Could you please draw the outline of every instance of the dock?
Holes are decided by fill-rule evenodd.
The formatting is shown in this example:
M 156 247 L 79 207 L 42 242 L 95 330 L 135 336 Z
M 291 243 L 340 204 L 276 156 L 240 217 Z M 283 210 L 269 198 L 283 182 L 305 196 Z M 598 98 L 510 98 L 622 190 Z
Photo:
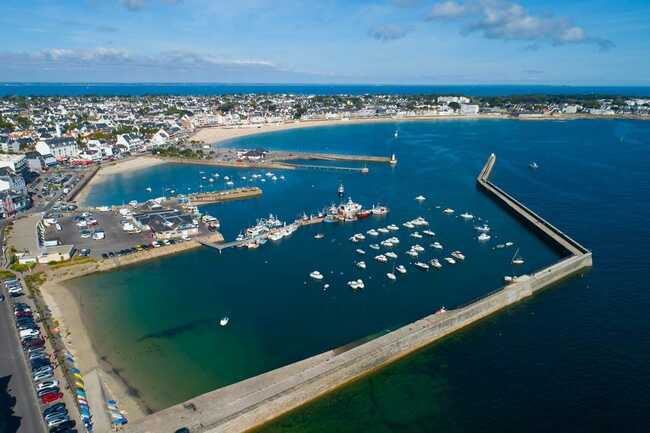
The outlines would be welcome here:
M 496 157 L 492 154 L 477 179 L 478 186 L 504 206 L 508 208 L 539 235 L 550 241 L 556 242 L 557 247 L 567 251 L 568 256 L 553 264 L 532 274 L 520 276 L 511 284 L 497 289 L 466 304 L 448 311 L 435 313 L 373 339 L 349 344 L 207 393 L 143 418 L 128 425 L 126 431 L 133 433 L 150 433 L 187 427 L 194 433 L 242 432 L 255 428 L 346 384 L 398 360 L 444 337 L 530 297 L 543 289 L 592 266 L 592 253 L 489 181 Z
M 243 188 L 238 188 L 227 190 L 209 192 L 195 193 L 184 196 L 189 200 L 189 204 L 196 206 L 218 203 L 227 201 L 247 199 L 255 198 L 261 196 L 263 192 L 261 188 L 257 187 L 245 187 Z

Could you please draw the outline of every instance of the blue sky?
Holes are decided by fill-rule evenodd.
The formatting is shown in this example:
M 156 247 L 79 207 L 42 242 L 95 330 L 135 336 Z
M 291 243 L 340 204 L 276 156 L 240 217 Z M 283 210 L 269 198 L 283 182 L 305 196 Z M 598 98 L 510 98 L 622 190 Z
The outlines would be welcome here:
M 350 0 L 346 1 L 244 0 L 2 0 L 0 22 L 0 81 L 103 82 L 209 82 L 310 83 L 486 84 L 635 85 L 650 85 L 650 0 Z

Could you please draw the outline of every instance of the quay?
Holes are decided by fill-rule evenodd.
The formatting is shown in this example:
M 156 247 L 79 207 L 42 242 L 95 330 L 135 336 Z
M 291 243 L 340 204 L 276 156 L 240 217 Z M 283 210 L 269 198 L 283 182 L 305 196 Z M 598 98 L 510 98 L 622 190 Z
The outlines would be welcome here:
M 190 205 L 198 206 L 202 205 L 218 203 L 228 201 L 255 198 L 261 196 L 263 192 L 261 188 L 257 187 L 245 187 L 243 188 L 237 188 L 229 190 L 210 192 L 195 193 L 184 196 L 188 201 Z
M 326 171 L 343 171 L 360 173 L 365 174 L 369 173 L 369 169 L 366 167 L 354 167 L 332 166 L 323 165 L 301 164 L 292 164 L 286 163 L 286 165 L 290 166 L 296 169 L 308 169 Z
M 492 154 L 476 180 L 481 189 L 510 209 L 539 234 L 567 252 L 568 256 L 553 264 L 532 274 L 519 276 L 513 282 L 467 304 L 448 311 L 435 313 L 371 340 L 349 344 L 204 394 L 131 423 L 124 430 L 133 433 L 154 433 L 188 427 L 192 433 L 203 432 L 207 433 L 238 432 L 250 430 L 331 391 L 387 365 L 446 336 L 527 298 L 547 287 L 593 266 L 591 252 L 491 183 L 488 179 L 497 158 Z

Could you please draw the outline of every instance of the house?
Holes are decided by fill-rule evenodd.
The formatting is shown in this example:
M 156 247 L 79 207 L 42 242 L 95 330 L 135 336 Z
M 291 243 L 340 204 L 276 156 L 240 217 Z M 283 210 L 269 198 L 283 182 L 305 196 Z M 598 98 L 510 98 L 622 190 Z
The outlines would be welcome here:
M 25 181 L 22 175 L 16 174 L 11 168 L 7 167 L 0 167 L 0 192 L 6 191 L 10 190 L 18 192 L 26 192 L 26 186 Z
M 144 150 L 144 141 L 140 138 L 131 134 L 122 134 L 117 136 L 117 145 L 121 148 L 128 152 L 134 153 L 135 152 L 140 152 Z
M 479 107 L 478 105 L 470 104 L 460 104 L 460 111 L 461 115 L 475 115 L 479 113 Z
M 164 145 L 169 140 L 170 136 L 165 130 L 161 128 L 159 131 L 154 134 L 150 141 L 150 146 L 156 148 L 154 147 L 159 147 Z
M 51 155 L 59 161 L 71 158 L 77 157 L 79 153 L 79 149 L 75 139 L 70 137 L 57 137 L 43 141 L 39 141 L 36 145 L 36 151 L 43 155 Z
M 5 167 L 9 168 L 15 173 L 24 176 L 28 170 L 26 157 L 22 154 L 0 154 L 0 168 Z

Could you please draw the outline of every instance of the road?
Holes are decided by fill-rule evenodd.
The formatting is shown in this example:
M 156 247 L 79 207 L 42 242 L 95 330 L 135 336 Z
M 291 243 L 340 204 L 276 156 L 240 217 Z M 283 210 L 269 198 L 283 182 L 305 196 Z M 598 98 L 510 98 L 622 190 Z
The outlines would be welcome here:
M 42 420 L 40 409 L 33 386 L 28 366 L 21 347 L 13 320 L 13 315 L 10 305 L 10 298 L 0 304 L 0 348 L 0 378 L 10 377 L 8 388 L 9 394 L 16 399 L 13 416 L 18 417 L 20 423 L 17 430 L 11 428 L 6 433 L 46 433 L 47 431 Z M 2 288 L 2 292 L 6 297 L 6 291 Z

